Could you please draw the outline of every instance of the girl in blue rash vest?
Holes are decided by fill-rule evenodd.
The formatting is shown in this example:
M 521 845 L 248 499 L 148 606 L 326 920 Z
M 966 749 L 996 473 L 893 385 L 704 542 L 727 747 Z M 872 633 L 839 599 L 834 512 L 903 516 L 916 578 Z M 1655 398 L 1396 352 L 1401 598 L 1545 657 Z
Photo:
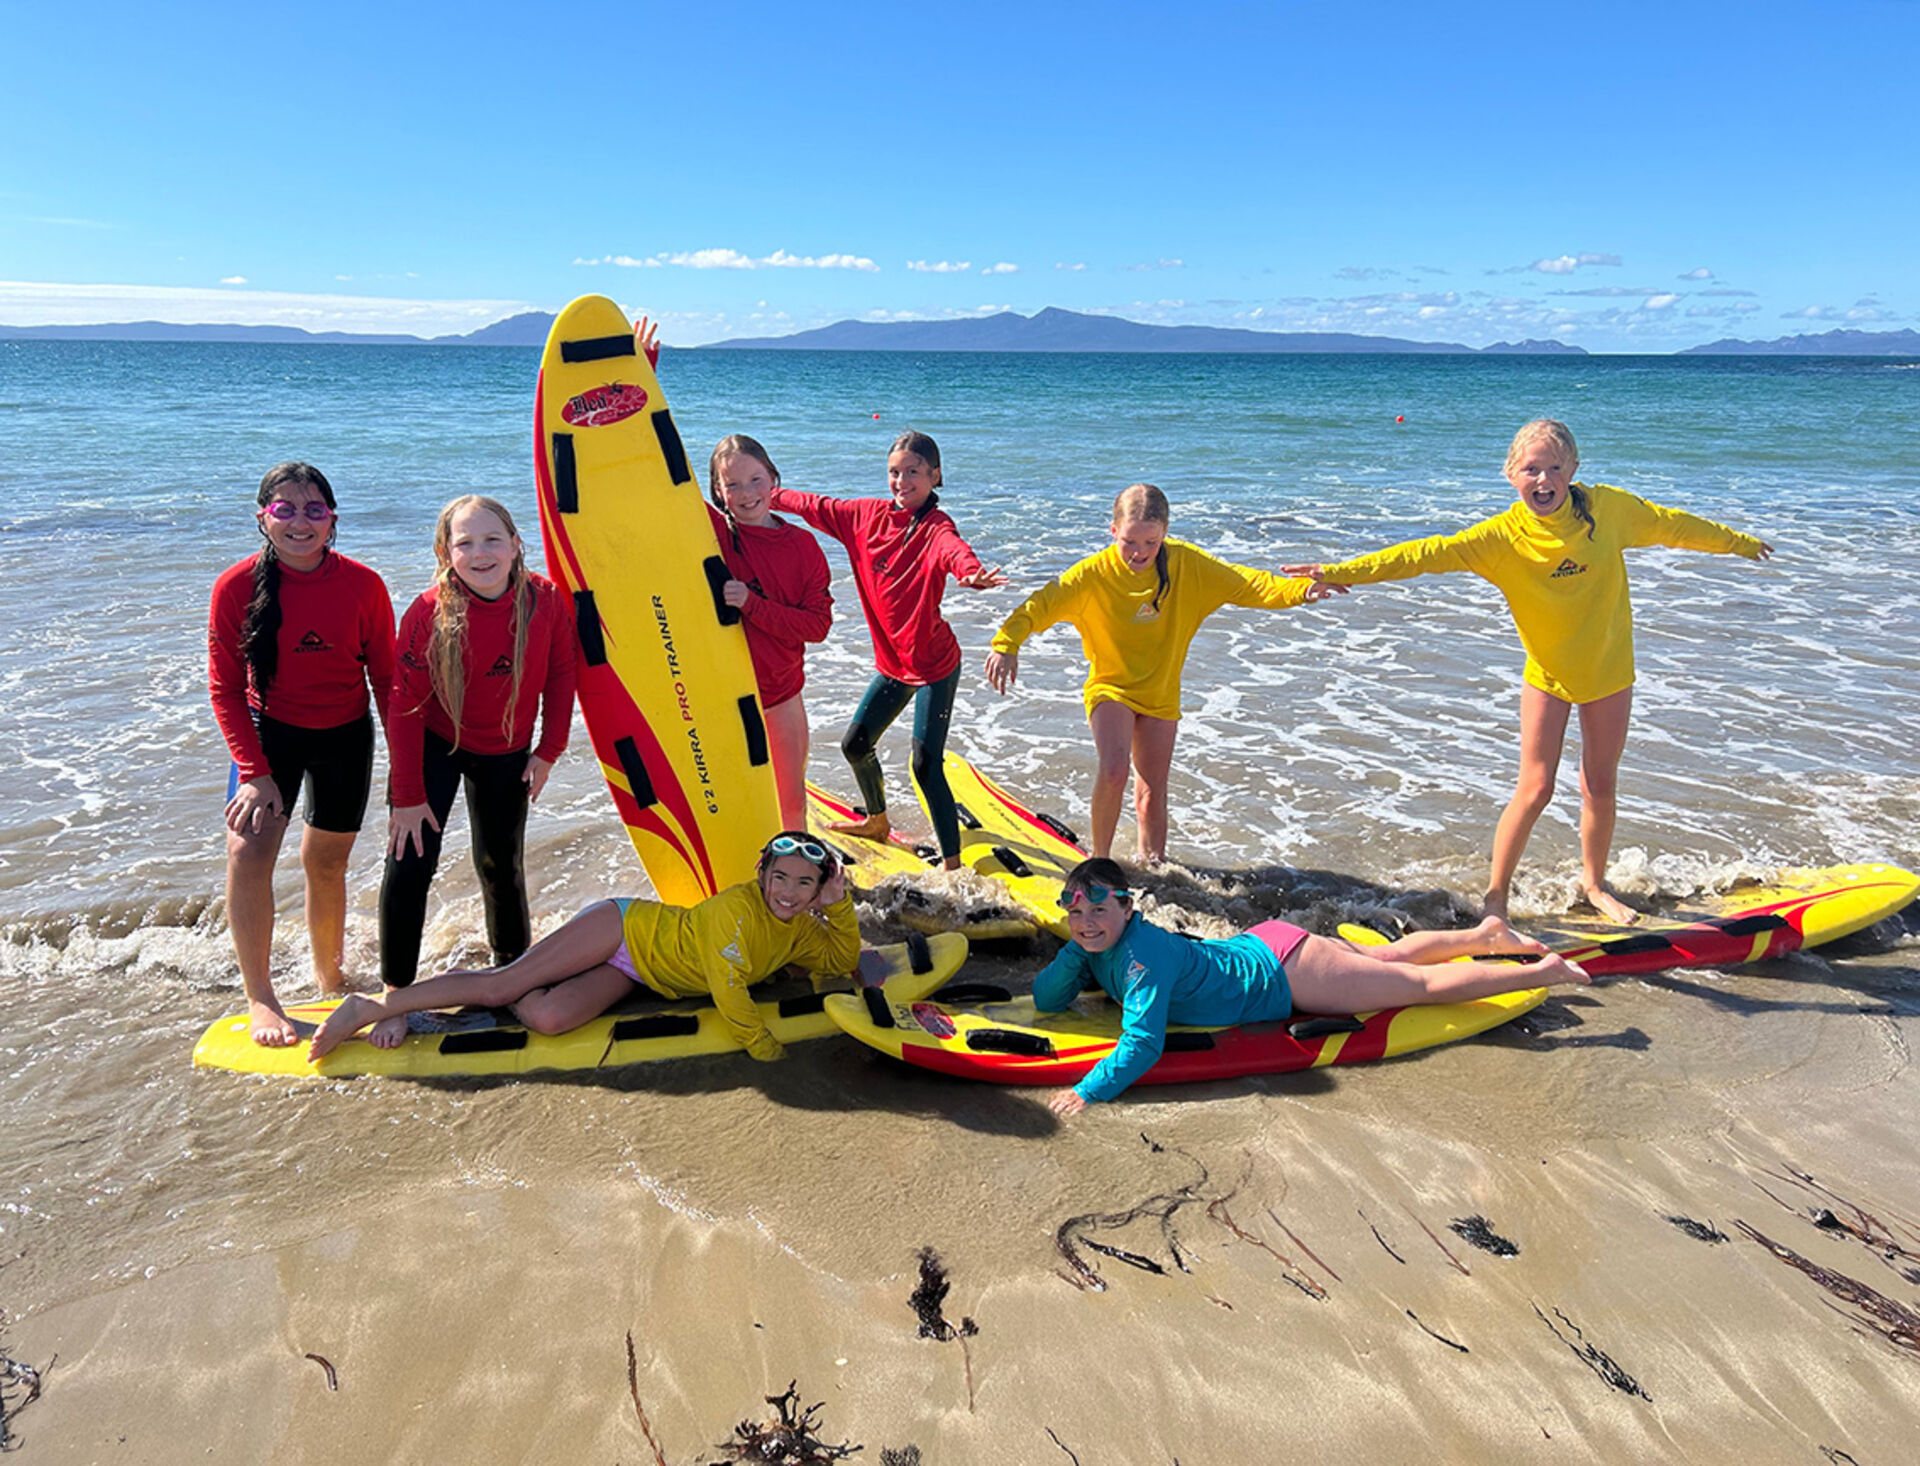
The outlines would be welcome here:
M 1040 1012 L 1062 1012 L 1081 991 L 1097 987 L 1122 1004 L 1122 1036 L 1114 1051 L 1075 1086 L 1049 1095 L 1049 1107 L 1065 1117 L 1077 1114 L 1092 1102 L 1114 1099 L 1159 1060 L 1169 1024 L 1218 1027 L 1285 1019 L 1295 1010 L 1318 1013 L 1357 1013 L 1392 1007 L 1459 1002 L 1529 988 L 1590 981 L 1582 969 L 1490 916 L 1473 930 L 1416 932 L 1384 946 L 1362 948 L 1279 921 L 1265 922 L 1231 939 L 1196 941 L 1153 925 L 1136 911 L 1120 865 L 1097 856 L 1077 865 L 1064 879 L 1061 905 L 1067 912 L 1071 940 L 1034 980 L 1032 1001 Z M 1529 962 L 1452 961 L 1468 954 L 1524 953 L 1537 959 Z

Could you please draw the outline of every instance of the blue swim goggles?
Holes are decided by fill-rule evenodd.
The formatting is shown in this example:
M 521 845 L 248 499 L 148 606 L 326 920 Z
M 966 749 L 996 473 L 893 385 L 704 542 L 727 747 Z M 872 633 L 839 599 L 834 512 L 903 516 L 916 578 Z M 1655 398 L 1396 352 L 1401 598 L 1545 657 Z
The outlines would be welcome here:
M 775 837 L 766 845 L 764 853 L 771 856 L 797 855 L 819 866 L 827 866 L 833 859 L 831 853 L 824 845 L 812 839 L 783 833 Z
M 1057 905 L 1064 911 L 1073 911 L 1083 904 L 1098 906 L 1103 904 L 1110 898 L 1130 900 L 1133 894 L 1130 889 L 1106 887 L 1099 885 L 1089 885 L 1083 889 L 1077 888 L 1064 890 L 1057 900 Z

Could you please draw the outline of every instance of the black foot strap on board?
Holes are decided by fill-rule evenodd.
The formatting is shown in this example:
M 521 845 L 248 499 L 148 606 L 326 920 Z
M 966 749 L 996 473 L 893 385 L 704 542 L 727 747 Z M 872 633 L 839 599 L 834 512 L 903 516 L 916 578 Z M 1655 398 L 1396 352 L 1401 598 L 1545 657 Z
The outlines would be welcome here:
M 861 995 L 871 1020 L 876 1027 L 890 1029 L 895 1025 L 890 1005 L 882 990 L 878 987 L 868 986 L 861 989 Z
M 1305 1040 L 1343 1033 L 1361 1032 L 1366 1025 L 1359 1018 L 1350 1016 L 1318 1016 L 1299 1020 L 1288 1024 L 1288 1033 L 1297 1040 Z

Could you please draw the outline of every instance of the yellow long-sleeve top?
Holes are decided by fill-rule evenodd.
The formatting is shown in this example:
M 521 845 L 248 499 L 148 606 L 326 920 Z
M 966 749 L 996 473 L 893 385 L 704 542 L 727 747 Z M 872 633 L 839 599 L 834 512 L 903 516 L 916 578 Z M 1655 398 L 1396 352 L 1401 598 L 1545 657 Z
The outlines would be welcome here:
M 724 1022 L 755 1059 L 771 1060 L 783 1057 L 784 1047 L 764 1025 L 749 988 L 794 961 L 816 972 L 836 974 L 853 972 L 860 958 L 860 933 L 850 894 L 824 910 L 825 921 L 809 912 L 783 922 L 772 913 L 757 883 L 748 881 L 723 890 L 689 909 L 636 899 L 627 906 L 623 929 L 627 950 L 643 982 L 668 998 L 710 995 Z
M 1596 701 L 1631 686 L 1635 678 L 1631 607 L 1623 550 L 1653 545 L 1757 558 L 1762 541 L 1718 523 L 1649 502 L 1615 487 L 1586 486 L 1595 527 L 1591 538 L 1569 499 L 1555 513 L 1542 518 L 1521 502 L 1459 533 L 1411 541 L 1322 568 L 1323 578 L 1332 583 L 1360 584 L 1403 579 L 1426 573 L 1467 570 L 1492 582 L 1506 598 L 1526 654 L 1525 681 L 1557 697 L 1575 704 Z
M 1184 541 L 1166 540 L 1168 587 L 1156 611 L 1153 604 L 1159 581 L 1152 564 L 1137 573 L 1126 566 L 1116 543 L 1077 563 L 1031 596 L 1007 618 L 991 641 L 994 651 L 1015 653 L 1031 634 L 1063 621 L 1078 628 L 1089 667 L 1083 694 L 1088 715 L 1101 701 L 1117 701 L 1143 715 L 1172 720 L 1180 718 L 1181 677 L 1190 643 L 1205 619 L 1226 604 L 1283 609 L 1303 604 L 1313 583 L 1224 562 Z

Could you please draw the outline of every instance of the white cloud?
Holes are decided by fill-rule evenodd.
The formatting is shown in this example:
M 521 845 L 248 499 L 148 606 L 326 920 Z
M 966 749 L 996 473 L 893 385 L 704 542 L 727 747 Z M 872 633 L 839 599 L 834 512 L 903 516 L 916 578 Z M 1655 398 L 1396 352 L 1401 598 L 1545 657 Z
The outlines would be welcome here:
M 966 272 L 971 268 L 970 261 L 931 261 L 920 260 L 907 262 L 906 268 L 911 272 L 941 274 Z
M 1650 311 L 1656 311 L 1670 309 L 1681 297 L 1676 293 L 1663 293 L 1650 296 L 1644 301 L 1643 308 Z
M 1711 270 L 1704 267 L 1700 267 L 1682 274 L 1676 278 L 1683 280 L 1698 281 L 1705 281 L 1715 278 Z
M 1007 262 L 999 262 L 993 265 L 982 267 L 981 273 L 989 275 L 1006 275 L 1019 272 L 1019 265 Z
M 1152 263 L 1143 263 L 1120 267 L 1124 270 L 1132 272 L 1141 272 L 1167 269 L 1184 268 L 1184 260 L 1177 258 L 1162 258 Z
M 219 284 L 226 286 L 243 286 L 249 283 L 247 277 L 240 275 L 234 275 L 220 278 Z
M 818 256 L 800 256 L 779 248 L 767 256 L 756 258 L 730 248 L 709 248 L 695 251 L 663 252 L 644 258 L 621 254 L 590 258 L 576 258 L 574 264 L 586 266 L 612 265 L 630 268 L 656 268 L 668 266 L 705 270 L 710 269 L 749 270 L 767 268 L 845 269 L 877 274 L 881 268 L 870 258 L 841 253 Z
M 1083 272 L 1088 268 L 1084 262 L 1056 262 L 1054 268 L 1059 271 Z
M 431 335 L 462 333 L 533 307 L 524 301 L 497 299 L 413 300 L 399 298 L 187 287 L 0 281 L 0 321 L 19 326 L 91 324 L 144 320 L 186 324 L 288 325 L 310 330 Z
M 1622 264 L 1621 256 L 1604 253 L 1582 253 L 1577 255 L 1568 254 L 1537 260 L 1528 265 L 1519 265 L 1485 270 L 1488 275 L 1521 273 L 1570 274 L 1582 267 L 1591 266 L 1617 267 Z

